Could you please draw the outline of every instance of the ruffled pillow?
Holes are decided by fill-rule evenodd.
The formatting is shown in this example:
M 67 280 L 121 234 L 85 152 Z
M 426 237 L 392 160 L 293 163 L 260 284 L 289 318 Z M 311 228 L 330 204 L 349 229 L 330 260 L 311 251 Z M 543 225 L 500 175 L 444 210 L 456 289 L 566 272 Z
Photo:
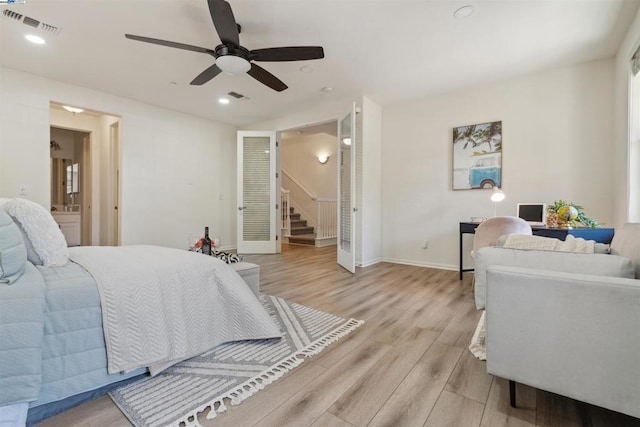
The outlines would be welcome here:
M 41 264 L 47 266 L 60 266 L 68 263 L 69 257 L 66 241 L 58 225 L 48 211 L 39 204 L 25 199 L 17 198 L 13 199 L 0 199 L 0 207 L 6 211 L 19 226 L 24 235 L 25 244 L 28 250 L 28 259 L 35 264 Z

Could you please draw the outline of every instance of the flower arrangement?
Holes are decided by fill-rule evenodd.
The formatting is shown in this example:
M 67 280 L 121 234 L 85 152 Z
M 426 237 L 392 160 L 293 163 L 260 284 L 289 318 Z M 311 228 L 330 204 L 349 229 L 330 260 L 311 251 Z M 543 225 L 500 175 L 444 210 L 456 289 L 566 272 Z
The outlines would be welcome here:
M 557 200 L 547 207 L 548 214 L 547 219 L 547 225 L 550 227 L 574 227 L 579 226 L 592 228 L 596 228 L 600 226 L 598 222 L 586 216 L 584 212 L 584 208 L 571 202 L 567 202 L 563 200 Z

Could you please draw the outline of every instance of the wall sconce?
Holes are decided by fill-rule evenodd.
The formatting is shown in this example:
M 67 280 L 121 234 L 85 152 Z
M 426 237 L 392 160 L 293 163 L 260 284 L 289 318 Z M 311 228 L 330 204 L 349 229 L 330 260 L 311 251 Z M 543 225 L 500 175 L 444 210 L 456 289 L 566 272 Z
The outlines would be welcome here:
M 328 161 L 330 157 L 331 156 L 325 155 L 319 155 L 317 158 L 320 163 L 322 164 L 326 164 Z

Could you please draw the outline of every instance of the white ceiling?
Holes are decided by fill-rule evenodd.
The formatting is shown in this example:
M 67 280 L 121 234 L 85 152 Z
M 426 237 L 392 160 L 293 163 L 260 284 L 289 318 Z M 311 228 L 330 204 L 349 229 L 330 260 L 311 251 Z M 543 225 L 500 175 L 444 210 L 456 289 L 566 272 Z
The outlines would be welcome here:
M 174 41 L 213 49 L 220 43 L 210 18 L 206 0 L 26 0 L 27 4 L 2 7 L 61 28 L 61 33 L 56 36 L 0 16 L 0 58 L 4 66 L 203 117 L 239 125 L 243 125 L 282 116 L 314 104 L 353 99 L 364 94 L 383 106 L 435 94 L 505 79 L 521 74 L 613 56 L 638 8 L 639 0 L 424 0 L 229 0 L 236 19 L 242 25 L 241 44 L 249 49 L 297 45 L 322 45 L 326 52 L 323 60 L 260 64 L 287 84 L 290 88 L 279 94 L 246 75 L 238 76 L 220 75 L 203 86 L 190 86 L 189 82 L 215 60 L 207 55 L 124 39 L 126 33 Z M 249 96 L 249 100 L 234 100 L 224 107 L 216 100 L 230 90 Z M 455 19 L 452 12 L 466 4 L 474 5 L 475 13 L 468 18 Z M 47 44 L 41 47 L 24 40 L 26 32 L 46 37 Z M 302 65 L 313 67 L 313 73 L 299 72 Z M 329 95 L 320 90 L 327 86 L 334 89 Z

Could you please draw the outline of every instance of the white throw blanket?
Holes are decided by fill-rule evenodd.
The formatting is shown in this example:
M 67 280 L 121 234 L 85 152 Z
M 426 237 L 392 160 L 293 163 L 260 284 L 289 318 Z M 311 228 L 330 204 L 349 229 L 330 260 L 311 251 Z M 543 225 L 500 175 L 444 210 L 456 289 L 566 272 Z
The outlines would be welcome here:
M 538 236 L 511 234 L 507 236 L 503 248 L 534 250 L 540 250 L 566 252 L 583 253 L 594 253 L 595 249 L 595 241 L 576 238 L 571 235 L 567 235 L 565 241 L 553 238 Z
M 486 312 L 483 310 L 481 317 L 477 325 L 471 340 L 469 347 L 469 349 L 473 355 L 480 360 L 486 360 L 486 329 L 485 316 Z
M 148 366 L 154 374 L 176 362 L 199 354 L 221 343 L 238 340 L 280 337 L 281 333 L 261 304 L 239 275 L 228 265 L 214 258 L 192 252 L 153 246 L 125 246 L 121 247 L 76 247 L 69 250 L 71 259 L 85 268 L 96 280 L 101 298 L 103 325 L 107 353 L 108 373 L 114 373 Z

